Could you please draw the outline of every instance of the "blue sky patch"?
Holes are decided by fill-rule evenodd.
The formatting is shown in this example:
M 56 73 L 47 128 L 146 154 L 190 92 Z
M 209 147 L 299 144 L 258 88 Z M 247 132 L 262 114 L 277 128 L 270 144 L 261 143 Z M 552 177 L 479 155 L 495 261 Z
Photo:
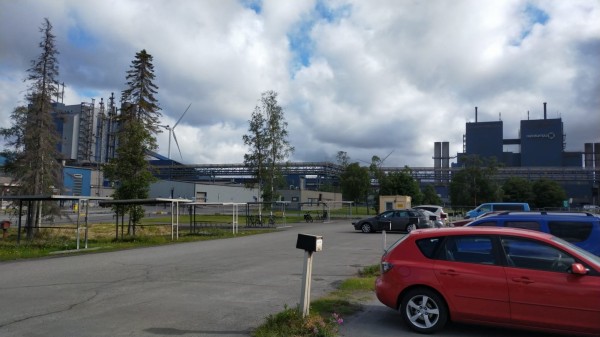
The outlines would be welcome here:
M 69 28 L 67 35 L 69 43 L 73 45 L 78 48 L 90 48 L 96 45 L 96 38 L 80 26 L 76 26 Z
M 526 19 L 518 41 L 514 41 L 514 45 L 520 45 L 522 41 L 528 37 L 532 30 L 535 25 L 545 25 L 550 18 L 548 14 L 541 9 L 529 3 L 524 10 L 524 12 Z
M 330 7 L 322 0 L 318 0 L 311 12 L 295 25 L 287 35 L 290 43 L 290 50 L 293 55 L 291 69 L 292 77 L 300 68 L 310 66 L 310 60 L 314 51 L 314 43 L 311 37 L 312 30 L 315 24 L 324 22 L 330 24 L 337 23 L 342 18 L 350 15 L 351 5 L 344 5 L 336 8 Z
M 82 98 L 89 97 L 91 101 L 91 98 L 99 97 L 100 93 L 98 91 L 90 89 L 74 89 L 77 94 Z
M 262 10 L 262 0 L 240 0 L 240 3 L 246 8 L 248 8 L 252 10 L 257 14 L 261 14 Z

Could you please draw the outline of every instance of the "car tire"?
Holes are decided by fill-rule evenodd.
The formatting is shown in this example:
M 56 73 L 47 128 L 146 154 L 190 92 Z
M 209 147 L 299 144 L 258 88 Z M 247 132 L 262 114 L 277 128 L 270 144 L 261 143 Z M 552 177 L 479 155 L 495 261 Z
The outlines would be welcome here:
M 425 288 L 419 288 L 411 290 L 403 296 L 401 303 L 400 310 L 403 319 L 410 329 L 419 333 L 430 334 L 438 331 L 444 327 L 448 320 L 448 311 L 446 303 L 442 297 L 432 290 Z
M 361 231 L 364 233 L 369 233 L 373 232 L 373 229 L 370 223 L 365 223 L 361 225 Z
M 415 224 L 409 224 L 408 226 L 407 224 L 406 231 L 408 233 L 409 233 L 417 228 Z

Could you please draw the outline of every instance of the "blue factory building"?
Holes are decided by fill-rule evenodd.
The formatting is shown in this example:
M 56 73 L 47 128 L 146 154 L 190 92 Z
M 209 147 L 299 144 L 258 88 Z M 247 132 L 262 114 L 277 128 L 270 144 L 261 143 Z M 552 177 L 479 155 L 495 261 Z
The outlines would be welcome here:
M 527 178 L 543 176 L 547 172 L 565 172 L 558 176 L 553 176 L 563 187 L 574 204 L 598 203 L 598 180 L 593 176 L 600 166 L 600 143 L 586 143 L 582 151 L 565 151 L 566 141 L 561 118 L 547 118 L 547 106 L 544 102 L 544 119 L 521 120 L 517 139 L 503 139 L 503 121 L 496 121 L 478 122 L 477 107 L 475 109 L 475 122 L 466 122 L 466 133 L 463 138 L 463 153 L 457 153 L 457 163 L 452 167 L 461 167 L 467 157 L 476 156 L 483 160 L 495 159 L 501 168 L 514 173 L 513 176 L 520 176 Z M 581 175 L 590 175 L 590 178 L 581 179 Z
M 503 167 L 582 167 L 584 151 L 570 152 L 565 151 L 565 136 L 563 130 L 563 123 L 561 118 L 548 119 L 546 112 L 546 103 L 544 103 L 544 118 L 535 120 L 521 120 L 518 139 L 503 139 L 503 121 L 481 122 L 477 121 L 477 108 L 475 108 L 476 118 L 475 122 L 466 124 L 466 132 L 464 144 L 464 153 L 458 153 L 459 166 L 466 155 L 476 155 L 483 159 L 495 158 Z M 518 148 L 517 152 L 504 151 L 505 148 Z

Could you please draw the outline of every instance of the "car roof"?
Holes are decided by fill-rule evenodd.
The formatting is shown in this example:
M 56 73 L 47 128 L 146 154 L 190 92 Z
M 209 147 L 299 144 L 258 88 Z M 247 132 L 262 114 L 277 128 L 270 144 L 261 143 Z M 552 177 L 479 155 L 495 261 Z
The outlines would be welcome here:
M 443 206 L 435 205 L 417 205 L 419 206 L 415 206 L 412 208 L 425 207 L 432 207 L 443 208 Z
M 478 221 L 484 219 L 511 219 L 524 218 L 529 219 L 533 218 L 540 219 L 550 219 L 554 220 L 561 219 L 570 219 L 586 220 L 595 219 L 594 215 L 590 213 L 576 212 L 567 213 L 563 212 L 527 212 L 503 211 L 498 213 L 489 215 L 484 218 L 478 218 L 473 221 Z
M 441 236 L 466 235 L 514 235 L 523 237 L 539 239 L 542 238 L 551 239 L 553 235 L 543 232 L 518 228 L 477 226 L 471 227 L 466 227 L 462 226 L 460 227 L 448 227 L 424 229 L 417 229 L 412 231 L 409 235 L 415 238 L 423 238 Z

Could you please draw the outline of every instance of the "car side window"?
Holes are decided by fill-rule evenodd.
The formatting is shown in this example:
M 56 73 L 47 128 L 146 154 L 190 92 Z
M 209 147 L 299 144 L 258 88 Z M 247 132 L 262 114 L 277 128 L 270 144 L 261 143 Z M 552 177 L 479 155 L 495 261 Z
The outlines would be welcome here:
M 422 254 L 428 258 L 433 258 L 433 256 L 435 252 L 437 247 L 442 240 L 441 239 L 436 237 L 437 238 L 431 238 L 423 239 L 416 241 L 416 243 L 418 247 Z
M 503 249 L 506 255 L 506 259 L 509 267 L 512 267 L 566 273 L 575 261 L 573 257 L 566 253 L 554 247 L 538 241 L 520 238 L 510 237 L 503 237 L 501 241 Z
M 398 215 L 400 217 L 406 217 L 408 216 L 408 212 L 404 211 L 400 211 Z
M 487 236 L 448 236 L 444 242 L 442 258 L 449 261 L 484 264 L 496 264 L 496 259 L 493 250 L 492 238 Z
M 379 216 L 382 218 L 388 218 L 392 216 L 393 216 L 394 212 L 395 211 L 387 211 L 383 213 Z
M 527 229 L 539 231 L 541 230 L 541 226 L 538 222 L 532 221 L 505 221 L 505 227 L 519 228 L 523 229 Z
M 591 233 L 592 232 L 593 224 L 592 222 L 576 221 L 549 221 L 548 225 L 550 233 L 567 241 L 572 243 L 581 242 L 587 240 Z

